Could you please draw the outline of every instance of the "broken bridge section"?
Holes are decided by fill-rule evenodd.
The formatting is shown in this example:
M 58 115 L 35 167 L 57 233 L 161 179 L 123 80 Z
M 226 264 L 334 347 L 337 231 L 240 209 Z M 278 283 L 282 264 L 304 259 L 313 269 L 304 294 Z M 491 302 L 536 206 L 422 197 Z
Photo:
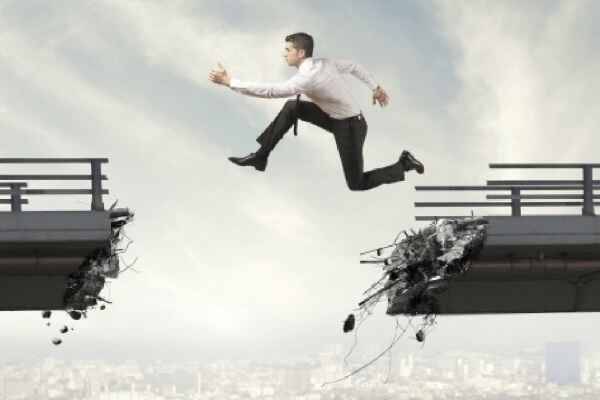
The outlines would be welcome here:
M 440 314 L 566 312 L 589 311 L 600 311 L 600 219 L 595 214 L 594 206 L 600 204 L 593 200 L 600 197 L 593 192 L 600 187 L 600 181 L 593 179 L 593 170 L 600 168 L 600 164 L 489 164 L 492 169 L 577 169 L 582 171 L 582 180 L 492 180 L 481 186 L 415 186 L 416 191 L 456 191 L 488 193 L 485 201 L 469 202 L 416 202 L 415 207 L 456 208 L 470 209 L 472 214 L 485 218 L 488 222 L 485 243 L 466 272 L 452 277 L 446 290 L 438 296 Z M 522 210 L 545 208 L 550 207 L 581 207 L 580 215 L 522 215 Z M 508 207 L 511 215 L 487 215 L 482 211 L 474 211 L 486 207 Z M 416 220 L 434 220 L 445 218 L 461 220 L 468 217 L 464 215 L 417 215 Z
M 115 236 L 112 224 L 117 217 L 131 214 L 127 209 L 106 210 L 101 196 L 109 191 L 102 188 L 102 182 L 108 178 L 101 173 L 101 165 L 109 160 L 105 158 L 0 158 L 0 166 L 8 164 L 43 164 L 44 171 L 60 164 L 84 164 L 90 165 L 90 173 L 86 174 L 0 175 L 0 204 L 8 205 L 9 209 L 0 211 L 0 311 L 35 310 L 59 310 L 67 308 L 65 297 L 69 278 L 78 273 L 90 258 L 103 252 L 110 252 L 111 240 Z M 32 196 L 66 196 L 91 196 L 90 209 L 86 211 L 74 210 L 26 211 L 22 206 L 30 204 Z M 90 183 L 90 188 L 31 188 L 31 183 L 40 181 L 86 181 Z

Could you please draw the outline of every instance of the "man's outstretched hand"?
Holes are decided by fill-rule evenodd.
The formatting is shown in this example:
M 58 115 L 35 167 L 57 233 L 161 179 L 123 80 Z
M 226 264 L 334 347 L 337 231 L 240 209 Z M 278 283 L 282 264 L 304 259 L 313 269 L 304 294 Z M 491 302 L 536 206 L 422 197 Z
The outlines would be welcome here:
M 229 75 L 225 69 L 221 64 L 220 62 L 217 64 L 219 68 L 211 70 L 209 74 L 209 80 L 213 82 L 214 83 L 223 85 L 228 86 L 230 86 L 230 79 L 231 79 Z
M 389 97 L 385 90 L 379 86 L 373 91 L 372 104 L 375 105 L 377 101 L 380 105 L 382 107 L 386 106 L 389 102 Z

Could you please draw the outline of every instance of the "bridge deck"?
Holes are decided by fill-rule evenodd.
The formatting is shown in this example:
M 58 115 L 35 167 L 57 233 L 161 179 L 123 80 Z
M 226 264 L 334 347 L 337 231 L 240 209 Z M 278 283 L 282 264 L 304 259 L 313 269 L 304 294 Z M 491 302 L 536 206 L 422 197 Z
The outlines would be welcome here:
M 600 311 L 600 218 L 589 216 L 573 216 L 547 215 L 545 216 L 490 217 L 486 241 L 482 250 L 467 273 L 452 280 L 447 291 L 439 296 L 442 314 L 467 313 L 506 313 Z
M 600 204 L 594 200 L 600 198 L 596 191 L 600 188 L 600 181 L 594 179 L 594 169 L 600 168 L 600 163 L 523 163 L 501 164 L 493 163 L 488 166 L 493 169 L 540 169 L 553 170 L 551 180 L 488 180 L 484 186 L 415 186 L 416 190 L 421 192 L 450 191 L 476 195 L 487 192 L 497 193 L 486 196 L 485 201 L 450 202 L 446 201 L 416 202 L 415 207 L 440 208 L 466 208 L 476 215 L 486 215 L 477 209 L 484 207 L 510 207 L 510 216 L 490 216 L 486 241 L 482 250 L 468 272 L 453 279 L 445 292 L 439 295 L 441 313 L 500 313 L 600 311 L 600 218 L 596 216 L 594 207 Z M 524 210 L 565 206 L 570 207 L 581 207 L 581 215 L 522 215 Z M 581 170 L 581 179 L 559 180 L 554 171 L 562 169 Z M 437 211 L 427 216 L 417 216 L 416 220 L 428 220 L 440 218 Z M 538 194 L 541 190 L 552 193 Z M 576 199 L 580 201 L 556 201 Z M 564 194 L 565 190 L 574 193 Z
M 110 221 L 110 213 L 105 211 L 27 211 L 15 213 L 0 213 L 0 311 L 60 309 L 64 309 L 63 300 L 68 275 L 78 270 L 88 256 L 108 246 L 111 232 Z

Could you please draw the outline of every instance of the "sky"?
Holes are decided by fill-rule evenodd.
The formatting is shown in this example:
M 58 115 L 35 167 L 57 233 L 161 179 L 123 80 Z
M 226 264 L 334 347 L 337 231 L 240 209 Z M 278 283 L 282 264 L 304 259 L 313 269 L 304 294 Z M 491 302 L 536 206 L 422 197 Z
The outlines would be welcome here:
M 16 360 L 46 357 L 107 357 L 141 359 L 281 358 L 318 352 L 339 344 L 349 347 L 353 339 L 341 333 L 342 320 L 356 307 L 363 293 L 381 274 L 374 266 L 359 264 L 359 252 L 390 243 L 401 230 L 422 227 L 413 217 L 429 212 L 413 208 L 414 201 L 435 200 L 435 194 L 415 192 L 414 185 L 484 184 L 485 180 L 521 178 L 521 172 L 488 170 L 489 162 L 595 162 L 598 144 L 600 72 L 598 44 L 600 3 L 592 1 L 327 1 L 159 1 L 115 0 L 50 2 L 0 0 L 0 129 L 4 132 L 3 157 L 107 157 L 111 161 L 104 167 L 110 192 L 104 202 L 134 209 L 137 218 L 126 230 L 134 241 L 124 259 L 137 259 L 136 272 L 129 270 L 111 283 L 108 292 L 114 303 L 107 310 L 92 312 L 58 348 L 49 344 L 54 329 L 45 326 L 38 312 L 0 313 L 0 353 Z M 365 67 L 392 98 L 388 107 L 372 106 L 369 88 L 349 75 L 346 80 L 369 125 L 364 155 L 367 170 L 396 161 L 402 149 L 409 149 L 426 167 L 425 175 L 407 174 L 407 181 L 362 192 L 348 191 L 332 136 L 328 133 L 300 121 L 298 138 L 288 134 L 270 157 L 266 172 L 235 166 L 226 159 L 256 151 L 256 139 L 286 101 L 246 97 L 208 81 L 208 73 L 220 61 L 235 78 L 278 83 L 295 73 L 281 58 L 286 34 L 305 31 L 315 38 L 315 57 L 352 59 Z M 537 346 L 549 341 L 576 340 L 593 347 L 599 344 L 593 333 L 600 319 L 593 314 L 441 316 L 423 351 L 462 350 L 490 351 L 518 346 Z M 384 349 L 392 338 L 394 322 L 381 307 L 361 328 L 360 346 Z M 529 172 L 527 176 L 571 178 L 570 171 Z M 59 204 L 65 208 L 86 208 L 86 200 L 64 198 Z M 417 342 L 408 338 L 397 345 L 398 352 L 418 351 Z M 28 209 L 48 207 L 54 200 L 36 197 Z M 461 200 L 482 200 L 475 194 L 462 194 Z

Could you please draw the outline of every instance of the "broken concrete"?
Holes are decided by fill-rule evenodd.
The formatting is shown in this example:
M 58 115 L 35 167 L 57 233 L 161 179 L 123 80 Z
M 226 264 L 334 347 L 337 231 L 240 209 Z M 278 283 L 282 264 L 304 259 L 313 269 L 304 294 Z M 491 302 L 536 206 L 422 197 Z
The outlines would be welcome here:
M 387 315 L 428 315 L 435 314 L 439 308 L 437 295 L 447 289 L 452 277 L 464 273 L 468 268 L 468 263 L 481 249 L 485 240 L 487 221 L 482 218 L 467 218 L 463 219 L 442 219 L 417 232 L 406 233 L 405 238 L 394 244 L 391 254 L 387 257 L 375 259 L 367 262 L 380 262 L 383 266 L 384 276 L 366 292 L 368 297 L 358 304 L 362 307 L 368 307 L 380 301 L 385 294 L 388 299 Z M 377 249 L 377 254 L 381 255 L 381 249 Z
M 96 306 L 98 301 L 105 302 L 109 302 L 99 295 L 104 286 L 107 278 L 117 278 L 120 271 L 119 260 L 119 253 L 125 250 L 120 248 L 124 234 L 123 228 L 129 221 L 133 219 L 134 214 L 127 209 L 119 209 L 111 212 L 111 234 L 109 244 L 107 247 L 101 249 L 91 256 L 87 258 L 79 270 L 69 275 L 67 286 L 64 297 L 65 309 L 69 311 L 72 319 L 80 319 L 81 317 L 76 310 L 84 312 L 90 307 Z

